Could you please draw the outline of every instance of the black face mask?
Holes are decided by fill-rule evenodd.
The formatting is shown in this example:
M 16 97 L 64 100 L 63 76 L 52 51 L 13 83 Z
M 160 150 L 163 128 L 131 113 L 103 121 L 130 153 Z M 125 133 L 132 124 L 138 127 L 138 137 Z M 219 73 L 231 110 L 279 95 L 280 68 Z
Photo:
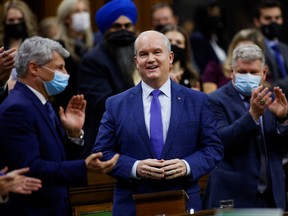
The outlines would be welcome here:
M 132 32 L 125 30 L 119 30 L 121 31 L 112 32 L 107 34 L 106 36 L 106 40 L 107 42 L 116 46 L 127 46 L 131 44 L 135 41 L 136 37 L 134 32 Z
M 217 32 L 224 29 L 224 23 L 222 22 L 222 18 L 219 16 L 208 16 L 206 21 L 206 25 L 211 31 L 212 32 Z
M 26 26 L 24 22 L 20 22 L 22 23 L 12 24 L 6 24 L 5 26 L 5 30 L 7 37 L 8 38 L 12 38 L 16 39 L 28 37 L 27 36 Z
M 263 25 L 261 26 L 261 30 L 264 36 L 271 40 L 277 38 L 279 38 L 281 36 L 282 30 L 282 25 L 280 25 L 274 22 L 273 22 L 268 25 Z
M 178 62 L 176 61 L 184 62 L 185 60 L 185 55 L 186 49 L 178 47 L 179 46 L 171 45 L 171 50 L 172 50 L 174 54 L 174 58 L 173 62 Z
M 161 32 L 161 30 L 167 25 L 158 24 L 160 25 L 155 26 L 155 30 L 159 32 Z

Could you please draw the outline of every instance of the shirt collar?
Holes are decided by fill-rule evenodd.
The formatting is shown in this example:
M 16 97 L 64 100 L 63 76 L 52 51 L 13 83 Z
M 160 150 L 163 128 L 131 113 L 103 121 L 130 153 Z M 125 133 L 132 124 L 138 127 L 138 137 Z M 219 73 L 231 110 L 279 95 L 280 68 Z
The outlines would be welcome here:
M 161 90 L 163 94 L 170 98 L 171 96 L 171 80 L 169 79 L 158 89 Z M 142 80 L 141 85 L 143 93 L 143 98 L 145 98 L 145 99 L 149 97 L 151 93 L 154 89 L 147 84 Z
M 35 89 L 27 85 L 26 85 L 36 96 L 41 102 L 43 105 L 47 102 L 46 98 L 38 91 Z

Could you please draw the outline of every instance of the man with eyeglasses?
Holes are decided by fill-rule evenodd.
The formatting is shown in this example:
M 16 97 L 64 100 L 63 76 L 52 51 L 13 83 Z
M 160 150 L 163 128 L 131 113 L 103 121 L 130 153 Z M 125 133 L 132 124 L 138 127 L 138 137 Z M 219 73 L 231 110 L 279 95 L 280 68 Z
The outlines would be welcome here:
M 135 30 L 135 25 L 137 18 L 137 10 L 135 4 L 130 0 L 114 0 L 107 3 L 98 10 L 96 14 L 96 22 L 98 27 L 104 38 L 102 42 L 85 55 L 80 64 L 78 74 L 78 91 L 84 95 L 87 102 L 86 116 L 84 128 L 85 136 L 85 146 L 82 154 L 83 158 L 90 154 L 92 147 L 94 144 L 101 118 L 105 110 L 105 102 L 108 97 L 121 92 L 133 86 L 139 82 L 140 78 L 134 64 L 133 60 L 134 56 L 133 43 L 136 37 Z

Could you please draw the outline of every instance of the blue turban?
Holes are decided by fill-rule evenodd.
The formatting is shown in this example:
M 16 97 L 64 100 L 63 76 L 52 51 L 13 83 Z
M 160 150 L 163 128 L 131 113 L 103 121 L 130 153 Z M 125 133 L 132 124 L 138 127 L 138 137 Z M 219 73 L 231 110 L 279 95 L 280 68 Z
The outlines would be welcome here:
M 97 11 L 96 16 L 96 23 L 98 27 L 102 34 L 104 34 L 118 18 L 122 15 L 128 17 L 132 22 L 134 26 L 136 22 L 138 14 L 137 13 L 137 9 L 135 5 L 132 0 L 112 0 L 104 5 Z

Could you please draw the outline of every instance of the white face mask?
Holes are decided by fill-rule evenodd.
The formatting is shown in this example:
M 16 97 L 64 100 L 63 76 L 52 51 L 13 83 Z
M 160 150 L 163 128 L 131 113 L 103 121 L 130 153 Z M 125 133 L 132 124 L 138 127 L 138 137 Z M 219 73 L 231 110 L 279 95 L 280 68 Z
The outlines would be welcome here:
M 75 31 L 80 32 L 86 31 L 90 26 L 90 16 L 88 12 L 80 12 L 78 13 L 74 13 L 72 16 L 72 27 Z

